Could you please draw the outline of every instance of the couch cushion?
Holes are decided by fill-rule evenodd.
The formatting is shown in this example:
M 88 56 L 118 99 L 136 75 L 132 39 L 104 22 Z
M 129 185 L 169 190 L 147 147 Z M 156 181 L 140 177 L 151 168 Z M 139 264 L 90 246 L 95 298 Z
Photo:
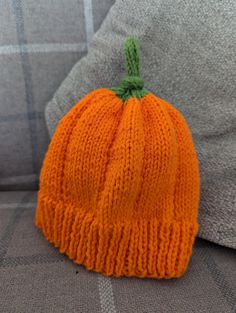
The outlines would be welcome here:
M 49 139 L 44 117 L 44 109 L 45 105 L 53 95 L 59 85 L 76 61 L 86 54 L 88 44 L 93 36 L 93 32 L 98 29 L 107 12 L 114 1 L 110 0 L 95 1 L 67 0 L 66 4 L 62 1 L 51 1 L 43 0 L 37 1 L 29 0 L 25 1 L 16 0 L 1 2 L 0 17 L 0 71 L 1 75 L 0 84 L 0 190 L 21 189 L 36 189 L 38 184 L 38 176 Z
M 173 0 L 163 1 L 124 1 L 118 0 L 110 11 L 101 27 L 94 37 L 88 55 L 75 65 L 70 73 L 47 106 L 46 115 L 48 125 L 51 135 L 61 117 L 86 93 L 95 88 L 117 86 L 124 74 L 123 45 L 127 36 L 133 35 L 138 37 L 141 45 L 142 64 L 141 68 L 146 88 L 151 90 L 155 94 L 173 104 L 185 117 L 192 132 L 200 163 L 201 177 L 201 198 L 199 218 L 200 227 L 199 236 L 223 245 L 236 248 L 236 174 L 235 170 L 236 158 L 236 116 L 235 101 L 236 61 L 235 57 L 236 43 L 235 37 L 236 31 L 233 15 L 235 11 L 235 1 L 178 1 Z
M 89 272 L 82 266 L 77 265 L 60 253 L 56 248 L 46 241 L 41 233 L 36 227 L 34 223 L 37 192 L 32 191 L 28 192 L 0 192 L 0 287 L 1 309 L 3 313 L 24 312 L 48 312 L 52 313 L 67 312 L 73 313 L 94 312 L 110 313 L 126 312 L 130 313 L 177 312 L 196 312 L 233 313 L 236 305 L 236 255 L 233 249 L 223 247 L 200 239 L 196 241 L 188 269 L 184 276 L 180 279 L 164 280 L 129 278 L 108 278 L 94 272 Z

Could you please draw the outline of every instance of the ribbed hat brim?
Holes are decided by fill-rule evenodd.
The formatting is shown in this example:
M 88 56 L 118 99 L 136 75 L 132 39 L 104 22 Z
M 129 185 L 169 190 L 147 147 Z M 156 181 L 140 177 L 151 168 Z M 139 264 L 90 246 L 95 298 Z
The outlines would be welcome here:
M 182 276 L 186 271 L 192 251 L 193 244 L 198 230 L 198 223 L 183 220 L 181 221 L 159 221 L 155 219 L 149 221 L 143 220 L 131 222 L 121 222 L 116 224 L 102 225 L 96 216 L 72 205 L 57 201 L 41 196 L 39 192 L 39 197 L 36 212 L 36 226 L 42 230 L 45 237 L 56 247 L 58 247 L 61 253 L 65 254 L 77 264 L 83 264 L 88 270 L 92 270 L 103 274 L 107 276 L 134 276 L 142 278 L 146 277 L 155 278 L 176 278 Z

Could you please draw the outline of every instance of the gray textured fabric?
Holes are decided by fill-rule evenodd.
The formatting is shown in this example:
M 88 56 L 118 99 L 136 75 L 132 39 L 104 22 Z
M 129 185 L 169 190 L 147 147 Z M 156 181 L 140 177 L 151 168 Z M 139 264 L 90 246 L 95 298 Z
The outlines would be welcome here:
M 152 313 L 156 312 L 169 313 L 201 312 L 208 313 L 234 313 L 236 305 L 236 255 L 235 250 L 219 246 L 201 239 L 197 239 L 187 271 L 181 279 L 161 280 L 130 278 L 107 278 L 96 273 L 87 271 L 83 266 L 78 266 L 65 256 L 60 254 L 43 236 L 34 224 L 37 191 L 22 192 L 0 192 L 0 286 L 1 312 L 8 313 L 50 313 L 68 312 L 73 313 Z
M 0 5 L 0 71 L 1 75 L 0 82 L 0 190 L 20 189 L 21 190 L 36 189 L 38 185 L 38 177 L 44 155 L 49 142 L 49 138 L 44 116 L 44 109 L 46 104 L 51 98 L 58 87 L 76 61 L 86 54 L 88 44 L 91 40 L 93 34 L 99 27 L 114 0 L 107 0 L 95 1 L 72 0 L 62 1 L 53 1 L 43 0 L 39 1 L 29 0 L 1 0 Z
M 76 103 L 87 93 L 95 88 L 117 86 L 124 73 L 123 44 L 126 37 L 132 35 L 138 37 L 141 45 L 142 63 L 142 72 L 146 88 L 173 104 L 185 117 L 192 132 L 200 163 L 201 177 L 201 195 L 199 221 L 200 225 L 199 236 L 222 245 L 236 248 L 236 113 L 236 94 L 235 90 L 236 76 L 236 60 L 235 56 L 236 46 L 236 2 L 232 0 L 227 1 L 207 0 L 197 2 L 168 0 L 162 1 L 124 1 L 118 0 L 111 9 L 100 29 L 95 35 L 90 47 L 88 55 L 75 65 L 46 108 L 46 118 L 51 136 L 58 122 L 69 110 Z

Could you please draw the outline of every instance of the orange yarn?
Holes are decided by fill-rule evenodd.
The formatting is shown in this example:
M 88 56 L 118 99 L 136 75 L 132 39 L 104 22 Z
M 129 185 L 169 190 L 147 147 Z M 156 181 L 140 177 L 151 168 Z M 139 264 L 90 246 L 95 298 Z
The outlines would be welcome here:
M 99 88 L 86 96 L 65 115 L 59 123 L 45 157 L 40 176 L 40 187 L 36 212 L 36 224 L 43 232 L 46 238 L 76 263 L 85 265 L 87 269 L 99 272 L 105 275 L 162 278 L 180 277 L 186 270 L 192 252 L 192 248 L 198 229 L 197 217 L 198 213 L 200 182 L 198 162 L 190 131 L 184 118 L 175 108 L 163 100 L 149 93 L 139 99 L 132 97 L 124 101 L 117 97 L 114 91 Z

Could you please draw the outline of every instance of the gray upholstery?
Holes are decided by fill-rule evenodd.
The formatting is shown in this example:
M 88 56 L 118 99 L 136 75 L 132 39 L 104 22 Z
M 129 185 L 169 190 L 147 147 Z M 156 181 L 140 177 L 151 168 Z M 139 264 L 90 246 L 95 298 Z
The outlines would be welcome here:
M 0 71 L 1 75 L 0 82 L 0 190 L 38 189 L 38 178 L 43 158 L 49 142 L 49 138 L 44 117 L 44 109 L 46 104 L 50 99 L 75 62 L 87 53 L 87 49 L 94 32 L 98 29 L 114 0 L 87 1 L 79 0 L 67 0 L 65 5 L 64 1 L 32 0 L 2 0 L 0 4 Z
M 236 4 L 235 0 L 223 1 L 218 0 L 190 1 L 163 0 L 125 1 L 117 0 L 115 4 L 110 11 L 101 27 L 95 35 L 90 47 L 88 55 L 75 65 L 46 108 L 46 119 L 51 135 L 60 119 L 86 93 L 95 88 L 117 86 L 124 74 L 123 44 L 127 36 L 133 35 L 139 38 L 142 55 L 142 71 L 146 89 L 150 89 L 155 94 L 173 104 L 185 117 L 192 132 L 200 163 L 201 185 L 201 196 L 199 218 L 199 236 L 225 246 L 236 248 L 236 126 L 236 94 L 235 90 L 236 76 L 236 25 L 234 16 L 236 11 Z
M 1 312 L 8 313 L 34 313 L 54 313 L 64 312 L 77 313 L 126 313 L 152 313 L 156 312 L 169 313 L 193 312 L 234 313 L 236 305 L 236 255 L 235 250 L 219 246 L 200 239 L 196 241 L 190 263 L 186 273 L 181 279 L 163 280 L 128 278 L 107 278 L 96 273 L 85 270 L 83 266 L 76 265 L 65 256 L 60 254 L 57 249 L 47 242 L 41 233 L 34 225 L 35 208 L 37 195 L 35 191 L 25 192 L 0 192 L 0 284 Z

